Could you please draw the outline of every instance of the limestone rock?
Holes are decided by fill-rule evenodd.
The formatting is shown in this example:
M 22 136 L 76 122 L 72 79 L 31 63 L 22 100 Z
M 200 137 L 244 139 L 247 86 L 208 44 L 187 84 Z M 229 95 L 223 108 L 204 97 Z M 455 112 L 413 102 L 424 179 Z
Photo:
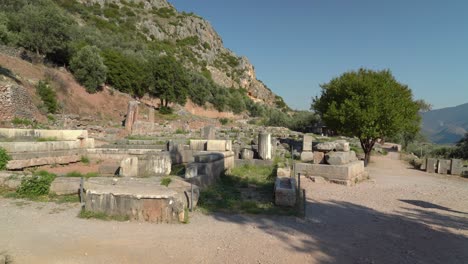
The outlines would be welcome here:
M 314 159 L 314 153 L 312 152 L 302 152 L 301 155 L 301 161 L 308 162 L 313 161 Z
M 138 175 L 138 168 L 139 170 L 138 163 L 138 158 L 136 157 L 130 157 L 122 160 L 120 164 L 120 170 L 119 175 L 123 177 L 137 177 Z
M 313 152 L 314 157 L 313 158 L 313 163 L 316 164 L 321 164 L 325 163 L 325 154 L 322 152 L 317 151 Z
M 323 152 L 327 152 L 332 151 L 336 149 L 336 143 L 334 142 L 324 142 L 316 145 L 316 149 L 319 151 Z
M 331 165 L 343 165 L 348 164 L 350 160 L 350 156 L 349 152 L 330 152 L 325 155 L 326 162 Z
M 339 140 L 335 141 L 335 150 L 337 151 L 348 152 L 350 151 L 350 147 L 349 142 L 348 142 L 345 140 Z
M 49 193 L 54 193 L 58 195 L 65 195 L 78 194 L 80 187 L 80 183 L 81 179 L 77 177 L 57 177 L 52 183 L 50 187 Z

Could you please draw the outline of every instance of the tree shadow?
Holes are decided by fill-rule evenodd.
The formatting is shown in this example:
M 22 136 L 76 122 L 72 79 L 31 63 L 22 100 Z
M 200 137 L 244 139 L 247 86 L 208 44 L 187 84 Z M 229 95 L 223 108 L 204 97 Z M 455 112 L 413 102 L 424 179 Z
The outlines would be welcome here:
M 252 226 L 282 241 L 285 248 L 293 253 L 302 253 L 311 254 L 316 263 L 468 263 L 468 236 L 457 234 L 443 228 L 434 229 L 426 224 L 436 224 L 445 227 L 454 227 L 466 229 L 468 219 L 461 217 L 451 219 L 453 223 L 446 223 L 448 217 L 431 211 L 413 211 L 410 215 L 400 214 L 390 214 L 377 211 L 370 208 L 347 202 L 338 201 L 316 202 L 307 201 L 307 217 L 303 220 L 295 217 L 235 215 L 217 213 L 212 216 L 219 221 L 233 222 L 241 225 Z
M 451 212 L 463 214 L 468 214 L 468 213 L 459 211 L 453 210 L 449 208 L 434 204 L 429 202 L 418 200 L 408 200 L 400 199 L 399 201 L 403 202 L 416 206 L 427 209 L 436 209 Z
M 16 78 L 15 74 L 10 70 L 1 66 L 0 67 L 0 75 L 2 75 L 13 80 L 17 83 L 21 83 L 21 81 L 20 80 Z

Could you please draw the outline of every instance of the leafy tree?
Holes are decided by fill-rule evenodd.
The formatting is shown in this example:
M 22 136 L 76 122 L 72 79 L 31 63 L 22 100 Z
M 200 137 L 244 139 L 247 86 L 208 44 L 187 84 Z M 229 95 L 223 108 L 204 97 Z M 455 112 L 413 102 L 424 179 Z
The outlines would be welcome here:
M 149 75 L 148 79 L 150 87 L 149 90 L 152 95 L 159 98 L 161 101 L 161 106 L 168 107 L 168 104 L 174 102 L 182 105 L 186 103 L 188 92 L 189 83 L 188 78 L 182 65 L 172 56 L 162 56 L 150 60 L 149 65 Z
M 95 93 L 102 83 L 103 84 L 105 82 L 107 73 L 107 68 L 104 64 L 103 60 L 100 55 L 100 51 L 97 47 L 93 46 L 86 46 L 79 51 L 72 59 L 70 62 L 70 67 L 75 77 L 81 84 L 85 86 L 87 91 L 90 93 Z
M 420 124 L 419 107 L 418 103 L 414 101 L 411 90 L 405 85 L 399 83 L 388 70 L 376 71 L 362 69 L 345 73 L 339 77 L 333 79 L 328 83 L 321 85 L 322 91 L 321 95 L 313 100 L 312 107 L 321 115 L 323 120 L 330 128 L 343 135 L 358 137 L 365 154 L 365 165 L 369 162 L 372 149 L 377 139 L 391 137 L 403 132 L 417 133 Z
M 129 93 L 139 97 L 144 95 L 147 85 L 146 80 L 147 72 L 145 72 L 146 64 L 134 56 L 128 56 L 117 50 L 107 49 L 102 54 L 106 66 L 108 70 L 107 75 L 107 83 L 122 92 Z
M 0 12 L 0 44 L 15 44 L 17 41 L 17 35 L 8 28 L 9 20 L 6 14 L 2 12 Z
M 211 88 L 214 84 L 209 80 L 202 75 L 193 72 L 189 74 L 189 80 L 190 80 L 188 89 L 188 93 L 191 100 L 196 104 L 200 106 L 204 106 L 206 102 L 210 100 L 211 96 L 210 90 Z
M 59 8 L 50 1 L 45 0 L 41 0 L 30 4 L 26 5 L 20 10 L 15 18 L 15 26 L 18 30 L 20 34 L 20 39 L 19 44 L 25 48 L 35 52 L 39 55 L 46 55 L 58 52 L 67 48 L 68 43 L 70 40 L 70 30 L 73 23 L 71 19 L 64 15 L 60 8 Z
M 457 143 L 456 147 L 457 148 L 453 151 L 452 156 L 457 158 L 468 159 L 468 133 L 466 133 L 464 137 Z
M 43 102 L 45 107 L 47 108 L 47 112 L 53 114 L 57 112 L 58 108 L 58 104 L 57 100 L 56 93 L 50 86 L 48 82 L 44 81 L 39 81 L 37 85 L 36 86 L 37 92 Z

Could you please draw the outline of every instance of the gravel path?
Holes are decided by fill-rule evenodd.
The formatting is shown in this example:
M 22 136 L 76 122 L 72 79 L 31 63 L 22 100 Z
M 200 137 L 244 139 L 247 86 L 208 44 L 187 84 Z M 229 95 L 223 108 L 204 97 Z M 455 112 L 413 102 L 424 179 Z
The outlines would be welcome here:
M 432 175 L 410 169 L 390 152 L 389 157 L 375 157 L 370 166 L 371 180 L 352 187 L 329 184 L 316 184 L 304 179 L 302 183 L 308 194 L 307 216 L 305 220 L 289 217 L 255 216 L 193 213 L 189 224 L 172 225 L 129 222 L 108 222 L 97 220 L 84 220 L 76 217 L 80 206 L 62 204 L 26 202 L 20 200 L 0 199 L 0 253 L 4 251 L 11 256 L 15 263 L 468 263 L 468 179 L 452 176 Z

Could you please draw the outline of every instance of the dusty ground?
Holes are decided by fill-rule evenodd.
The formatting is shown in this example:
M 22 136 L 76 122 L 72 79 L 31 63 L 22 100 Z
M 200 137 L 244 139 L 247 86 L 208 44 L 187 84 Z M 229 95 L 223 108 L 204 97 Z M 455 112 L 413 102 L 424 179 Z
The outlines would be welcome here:
M 76 218 L 79 208 L 75 205 L 62 205 L 27 202 L 16 200 L 0 199 L 0 252 L 5 251 L 12 256 L 14 263 L 468 263 L 468 179 L 451 176 L 432 175 L 410 169 L 401 161 L 394 159 L 391 152 L 389 157 L 376 157 L 370 167 L 372 180 L 353 187 L 347 187 L 329 184 L 316 184 L 303 180 L 308 195 L 307 216 L 305 220 L 288 217 L 229 215 L 218 214 L 214 215 L 193 214 L 189 224 L 171 225 L 160 225 L 130 222 L 107 222 L 96 220 L 84 220 Z

